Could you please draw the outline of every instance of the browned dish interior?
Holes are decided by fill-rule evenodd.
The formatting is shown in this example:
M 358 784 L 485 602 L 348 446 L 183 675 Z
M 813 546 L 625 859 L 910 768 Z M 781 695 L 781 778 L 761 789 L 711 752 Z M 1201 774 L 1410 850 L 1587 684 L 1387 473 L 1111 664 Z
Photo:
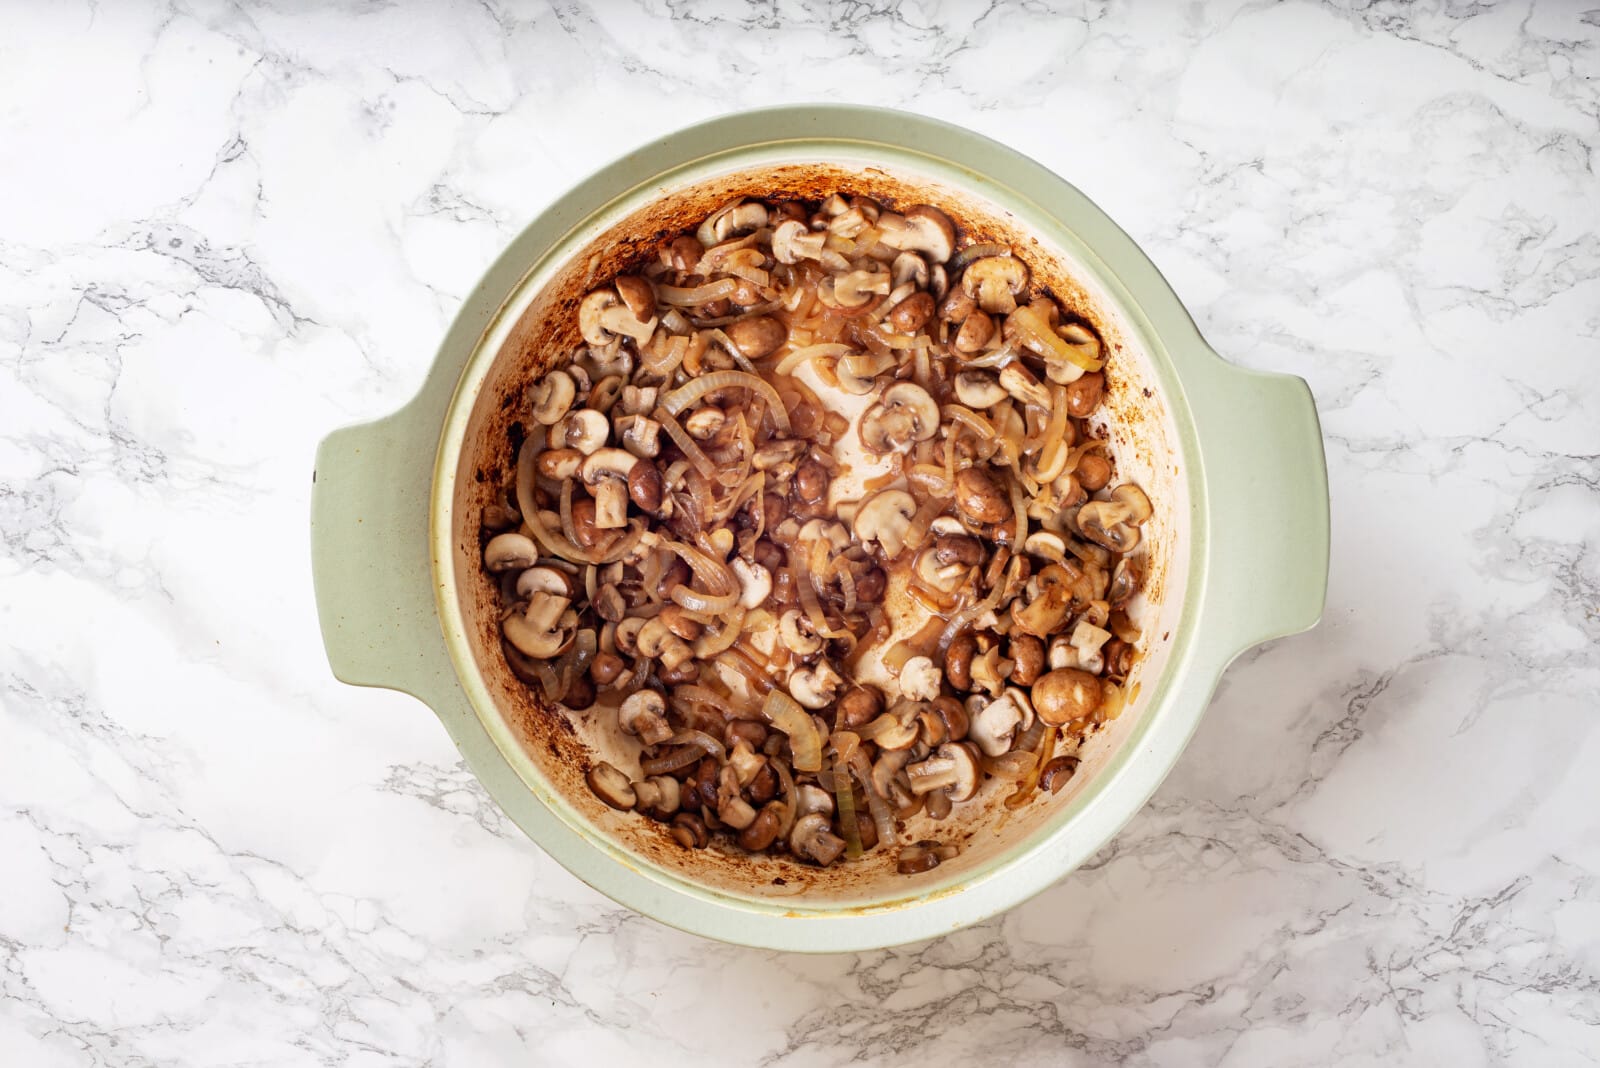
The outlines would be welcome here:
M 797 910 L 843 900 L 889 902 L 969 873 L 1038 829 L 1089 783 L 1140 714 L 1176 615 L 1165 594 L 1185 531 L 1172 430 L 1154 386 L 1153 373 L 1123 315 L 1101 294 L 1069 270 L 1064 253 L 1046 248 L 1011 212 L 965 191 L 926 178 L 835 164 L 788 164 L 740 172 L 672 190 L 595 234 L 522 309 L 482 383 L 467 429 L 449 519 L 455 553 L 454 575 L 477 669 L 495 703 L 491 714 L 503 717 L 551 793 L 561 798 L 588 832 L 606 836 L 646 864 L 720 891 L 755 898 L 794 898 Z M 597 283 L 635 268 L 662 243 L 737 196 L 818 200 L 833 192 L 871 197 L 893 210 L 924 202 L 941 207 L 956 223 L 964 239 L 1005 243 L 1028 265 L 1035 283 L 1094 326 L 1107 345 L 1107 393 L 1102 407 L 1120 477 L 1140 479 L 1156 508 L 1147 542 L 1144 659 L 1128 682 L 1128 710 L 1083 746 L 1084 766 L 1064 790 L 1015 811 L 1001 804 L 1006 788 L 989 789 L 938 824 L 921 815 L 912 818 L 902 841 L 930 838 L 961 845 L 961 854 L 923 877 L 897 874 L 894 850 L 876 849 L 854 862 L 821 869 L 786 856 L 751 856 L 733 847 L 687 851 L 671 839 L 666 826 L 608 808 L 594 796 L 583 776 L 596 759 L 636 768 L 637 744 L 616 731 L 615 716 L 600 705 L 580 713 L 542 706 L 534 691 L 511 673 L 502 654 L 495 580 L 482 567 L 480 517 L 511 479 L 528 412 L 528 387 L 583 343 L 577 328 L 576 306 Z

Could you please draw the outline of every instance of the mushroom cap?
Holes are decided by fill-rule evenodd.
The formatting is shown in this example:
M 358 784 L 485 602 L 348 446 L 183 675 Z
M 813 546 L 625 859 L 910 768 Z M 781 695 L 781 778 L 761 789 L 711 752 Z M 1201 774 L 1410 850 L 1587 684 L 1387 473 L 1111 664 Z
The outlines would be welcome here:
M 970 408 L 981 410 L 1005 400 L 1007 393 L 994 376 L 985 371 L 973 370 L 958 373 L 955 377 L 954 384 L 957 398 Z
M 527 536 L 517 532 L 507 532 L 495 536 L 487 544 L 484 551 L 485 566 L 492 572 L 531 568 L 536 564 L 540 554 L 537 545 Z
M 955 761 L 957 777 L 956 783 L 946 790 L 952 801 L 960 802 L 968 800 L 975 796 L 981 781 L 980 768 L 976 755 L 970 745 L 947 742 L 938 747 L 937 754 L 940 759 Z
M 911 208 L 897 221 L 887 214 L 879 218 L 880 242 L 897 250 L 923 252 L 931 263 L 941 264 L 947 261 L 954 251 L 955 235 L 954 224 L 944 212 L 930 205 L 918 205 Z
M 543 629 L 522 614 L 512 613 L 501 623 L 505 638 L 519 651 L 532 658 L 546 660 L 558 655 L 569 639 L 569 628 L 565 626 L 565 615 L 551 629 Z
M 917 506 L 914 498 L 905 490 L 890 489 L 881 491 L 862 503 L 855 514 L 854 527 L 857 538 L 864 542 L 878 542 L 886 558 L 893 558 L 899 554 Z

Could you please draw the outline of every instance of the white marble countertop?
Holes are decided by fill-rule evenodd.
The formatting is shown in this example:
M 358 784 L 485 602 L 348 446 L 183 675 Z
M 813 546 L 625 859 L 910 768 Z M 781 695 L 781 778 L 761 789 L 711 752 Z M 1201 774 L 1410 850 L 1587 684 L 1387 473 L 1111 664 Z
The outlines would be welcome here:
M 752 1064 L 1595 1064 L 1600 1039 L 1600 11 L 1553 0 L 1492 5 L 1094 4 L 1085 18 L 1046 15 L 1043 4 L 863 3 L 567 3 L 516 15 L 500 0 L 395 4 L 7 4 L 0 56 L 0 1065 Z M 404 696 L 345 688 L 329 677 L 315 624 L 306 547 L 310 456 L 329 428 L 392 411 L 415 390 L 460 298 L 530 216 L 600 163 L 673 128 L 735 108 L 810 98 L 896 105 L 975 127 L 1043 161 L 1092 196 L 1152 254 L 1217 348 L 1238 362 L 1308 378 L 1324 416 L 1334 507 L 1333 573 L 1325 622 L 1234 665 L 1192 745 L 1153 802 L 1093 863 L 1011 914 L 939 941 L 857 956 L 795 957 L 719 946 L 614 907 L 546 858 L 494 809 L 425 708 Z

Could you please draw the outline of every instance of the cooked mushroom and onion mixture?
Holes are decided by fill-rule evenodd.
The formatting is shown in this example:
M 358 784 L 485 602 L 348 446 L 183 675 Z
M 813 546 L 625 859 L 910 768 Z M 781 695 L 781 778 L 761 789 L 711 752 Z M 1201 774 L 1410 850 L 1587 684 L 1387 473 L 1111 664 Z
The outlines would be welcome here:
M 950 218 L 927 204 L 896 213 L 870 200 L 833 195 L 820 203 L 736 201 L 664 245 L 654 259 L 588 293 L 576 310 L 585 346 L 531 386 L 513 486 L 485 516 L 484 565 L 500 579 L 504 655 L 515 674 L 545 697 L 638 739 L 637 771 L 597 762 L 587 782 L 605 804 L 659 821 L 684 848 L 701 848 L 720 835 L 750 852 L 783 852 L 822 866 L 875 849 L 892 850 L 900 872 L 925 872 L 954 854 L 951 843 L 900 841 L 902 822 L 921 811 L 937 822 L 997 779 L 1011 809 L 1058 789 L 1073 775 L 1083 735 L 1118 714 L 1139 635 L 1126 610 L 1141 585 L 1140 536 L 1152 505 L 1136 484 L 1113 485 L 1113 459 L 1087 422 L 1102 402 L 1104 347 L 1092 327 L 1033 286 L 1027 266 L 999 243 L 960 243 Z

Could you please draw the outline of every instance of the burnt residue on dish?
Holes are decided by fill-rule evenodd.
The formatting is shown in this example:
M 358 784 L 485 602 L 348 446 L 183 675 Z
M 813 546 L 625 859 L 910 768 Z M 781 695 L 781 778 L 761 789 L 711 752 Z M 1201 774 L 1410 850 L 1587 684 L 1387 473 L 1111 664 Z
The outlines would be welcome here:
M 531 384 L 583 343 L 576 329 L 576 306 L 597 282 L 634 268 L 667 241 L 735 197 L 818 200 L 833 192 L 871 197 L 892 210 L 920 203 L 936 204 L 956 222 L 962 244 L 991 241 L 1008 245 L 1029 267 L 1034 285 L 1091 325 L 1108 347 L 1104 427 L 1114 436 L 1119 469 L 1132 465 L 1174 479 L 1166 415 L 1142 362 L 1125 358 L 1139 344 L 1120 315 L 1055 257 L 1016 216 L 977 195 L 931 180 L 827 164 L 784 164 L 730 174 L 685 188 L 661 189 L 659 199 L 608 227 L 568 260 L 521 310 L 485 377 L 468 423 L 449 518 L 455 548 L 452 578 L 468 625 L 475 664 L 501 715 L 544 781 L 538 787 L 574 815 L 580 829 L 618 845 L 640 865 L 653 865 L 710 889 L 744 897 L 826 901 L 873 899 L 872 908 L 889 908 L 923 893 L 926 881 L 944 882 L 976 868 L 1047 820 L 1061 798 L 1017 812 L 1005 810 L 998 791 L 989 791 L 990 801 L 940 825 L 936 836 L 965 842 L 961 855 L 926 878 L 894 874 L 894 852 L 823 870 L 785 857 L 752 856 L 738 850 L 685 850 L 670 838 L 664 826 L 617 813 L 597 801 L 584 778 L 589 767 L 615 749 L 615 728 L 603 706 L 577 713 L 545 705 L 511 672 L 502 653 L 497 588 L 481 566 L 481 515 L 499 497 L 514 466 Z M 1146 597 L 1161 602 L 1174 556 L 1169 537 L 1147 562 Z M 1090 778 L 1091 758 L 1061 793 L 1070 794 Z M 935 837 L 918 816 L 913 821 L 909 838 Z M 1158 489 L 1149 495 L 1159 503 L 1173 499 Z M 518 307 L 518 295 L 508 295 L 508 307 Z

